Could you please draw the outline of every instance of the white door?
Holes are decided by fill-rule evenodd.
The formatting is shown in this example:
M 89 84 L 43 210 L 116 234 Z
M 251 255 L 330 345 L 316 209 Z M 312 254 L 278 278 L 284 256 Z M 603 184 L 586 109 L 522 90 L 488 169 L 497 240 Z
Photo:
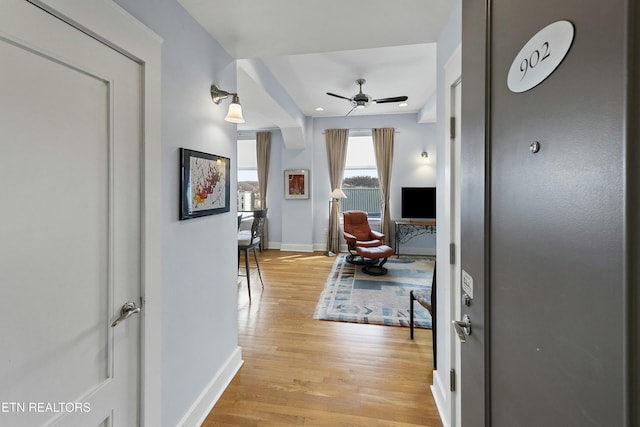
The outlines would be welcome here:
M 140 316 L 134 315 L 111 328 L 125 301 L 140 305 L 140 68 L 135 62 L 25 1 L 3 0 L 0 6 L 0 243 L 0 405 L 0 425 L 23 426 L 57 425 L 72 426 L 133 426 L 138 424 Z

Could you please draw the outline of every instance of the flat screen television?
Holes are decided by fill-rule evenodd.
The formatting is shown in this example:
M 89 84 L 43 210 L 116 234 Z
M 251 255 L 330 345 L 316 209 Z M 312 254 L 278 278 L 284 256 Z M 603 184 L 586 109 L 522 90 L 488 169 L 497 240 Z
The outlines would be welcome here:
M 401 210 L 402 218 L 409 219 L 436 219 L 436 187 L 403 187 L 401 195 L 402 199 L 402 208 Z

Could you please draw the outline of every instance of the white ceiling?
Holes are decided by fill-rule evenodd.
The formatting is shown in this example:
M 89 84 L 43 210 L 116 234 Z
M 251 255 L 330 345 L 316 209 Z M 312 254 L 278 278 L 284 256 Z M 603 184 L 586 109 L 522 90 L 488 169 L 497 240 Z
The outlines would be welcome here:
M 436 75 L 436 53 L 435 42 L 453 7 L 451 0 L 223 0 L 178 0 L 193 17 L 236 59 L 260 58 L 305 116 L 345 116 L 351 109 L 349 101 L 327 96 L 326 91 L 349 97 L 358 93 L 357 78 L 367 79 L 362 91 L 375 99 L 407 95 L 408 107 L 400 108 L 397 103 L 381 104 L 371 103 L 368 108 L 353 111 L 350 115 L 362 115 L 419 112 L 431 101 L 435 93 Z M 270 116 L 272 109 L 266 93 L 259 93 L 259 85 L 239 73 L 238 91 L 247 122 L 238 129 L 258 129 L 278 127 L 278 119 Z M 325 111 L 317 112 L 315 107 L 323 107 Z

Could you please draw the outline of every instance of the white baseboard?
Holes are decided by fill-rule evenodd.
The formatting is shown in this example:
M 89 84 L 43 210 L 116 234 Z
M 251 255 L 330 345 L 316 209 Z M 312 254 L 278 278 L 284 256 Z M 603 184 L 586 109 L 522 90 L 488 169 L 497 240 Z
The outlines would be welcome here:
M 314 249 L 312 244 L 281 244 L 280 249 L 282 251 L 303 252 L 313 252 Z
M 314 246 L 313 247 L 314 251 L 322 251 L 322 252 L 326 251 L 326 244 L 322 244 L 316 243 L 312 245 Z
M 400 245 L 399 251 L 401 255 L 421 255 L 436 256 L 436 247 L 431 248 L 419 247 L 409 247 L 404 245 Z
M 447 398 L 447 387 L 442 383 L 442 379 L 437 370 L 433 371 L 433 381 L 434 383 L 431 387 L 431 391 L 433 396 L 442 422 L 444 427 L 451 427 L 450 410 L 450 403 Z M 449 392 L 449 400 L 451 396 Z
M 272 242 L 270 241 L 266 249 L 279 250 L 281 249 L 281 242 Z
M 237 347 L 235 350 L 209 383 L 176 426 L 183 427 L 194 427 L 199 426 L 203 423 L 207 416 L 242 365 L 241 347 Z
M 268 249 L 297 252 L 309 252 L 320 251 L 324 252 L 326 249 L 326 243 L 315 243 L 311 245 L 303 244 L 289 244 L 277 242 L 269 242 Z M 419 255 L 436 256 L 436 248 L 412 247 L 407 247 L 403 245 L 400 248 L 401 255 Z M 348 252 L 347 244 L 340 244 L 340 252 Z M 391 246 L 393 246 L 393 242 L 391 242 Z
M 314 251 L 318 251 L 325 252 L 327 247 L 326 243 L 316 243 L 312 246 L 314 247 Z M 339 252 L 343 253 L 341 252 L 347 253 L 348 251 L 346 244 L 342 244 L 339 248 Z

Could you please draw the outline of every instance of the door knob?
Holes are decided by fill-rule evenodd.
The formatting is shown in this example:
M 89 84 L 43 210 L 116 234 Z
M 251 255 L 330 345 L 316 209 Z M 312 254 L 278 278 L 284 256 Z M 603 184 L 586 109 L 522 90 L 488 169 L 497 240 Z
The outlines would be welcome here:
M 117 326 L 119 323 L 135 314 L 139 313 L 141 310 L 141 308 L 136 306 L 135 302 L 126 302 L 122 307 L 120 312 L 120 316 L 111 324 L 111 328 Z
M 461 344 L 466 342 L 466 336 L 470 336 L 472 333 L 471 320 L 468 315 L 464 315 L 463 320 L 459 321 L 453 320 L 452 323 L 460 340 Z

